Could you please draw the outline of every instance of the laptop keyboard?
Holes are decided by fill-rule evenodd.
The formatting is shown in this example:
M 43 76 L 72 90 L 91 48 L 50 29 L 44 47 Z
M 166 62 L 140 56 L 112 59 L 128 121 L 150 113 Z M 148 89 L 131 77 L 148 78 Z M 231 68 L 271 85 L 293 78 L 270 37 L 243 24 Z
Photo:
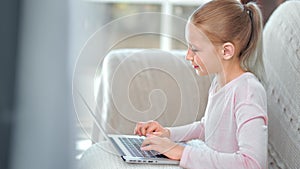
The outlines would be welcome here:
M 153 150 L 149 151 L 144 151 L 140 150 L 141 145 L 144 139 L 140 138 L 135 138 L 119 137 L 119 139 L 124 145 L 131 154 L 135 157 L 143 157 L 160 158 L 164 158 L 165 156 Z

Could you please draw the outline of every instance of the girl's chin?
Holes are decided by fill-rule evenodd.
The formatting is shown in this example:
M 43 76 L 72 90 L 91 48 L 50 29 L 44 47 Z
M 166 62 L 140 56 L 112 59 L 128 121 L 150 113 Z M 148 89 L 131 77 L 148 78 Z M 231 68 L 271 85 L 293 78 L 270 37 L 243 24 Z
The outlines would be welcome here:
M 209 74 L 206 72 L 204 72 L 198 69 L 196 69 L 196 73 L 200 76 L 205 76 Z

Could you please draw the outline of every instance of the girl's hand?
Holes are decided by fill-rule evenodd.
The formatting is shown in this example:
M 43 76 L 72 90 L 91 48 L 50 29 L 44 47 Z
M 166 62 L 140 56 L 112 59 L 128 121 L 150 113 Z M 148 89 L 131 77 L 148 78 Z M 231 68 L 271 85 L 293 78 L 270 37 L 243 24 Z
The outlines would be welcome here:
M 161 137 L 149 134 L 147 134 L 147 138 L 144 141 L 141 146 L 141 150 L 146 151 L 154 150 L 166 156 L 171 159 L 176 160 L 180 160 L 184 149 L 184 147 L 171 141 L 171 140 L 165 137 Z
M 137 124 L 134 130 L 134 134 L 136 134 L 140 136 L 146 136 L 147 134 L 151 134 L 162 137 L 166 137 L 168 138 L 170 137 L 170 133 L 169 130 L 160 125 L 158 122 L 154 121 L 150 121 L 146 122 L 141 122 L 137 123 Z

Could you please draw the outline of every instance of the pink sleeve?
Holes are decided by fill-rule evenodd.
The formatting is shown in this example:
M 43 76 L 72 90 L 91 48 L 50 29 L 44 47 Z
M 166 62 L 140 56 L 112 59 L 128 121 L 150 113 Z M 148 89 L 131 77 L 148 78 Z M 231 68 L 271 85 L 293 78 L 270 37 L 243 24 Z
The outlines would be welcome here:
M 170 131 L 170 139 L 173 141 L 187 141 L 193 139 L 198 139 L 203 140 L 204 138 L 204 118 L 201 119 L 203 120 L 196 122 L 195 122 L 191 124 L 186 125 L 177 127 L 172 127 L 168 128 Z
M 237 137 L 239 145 L 239 151 L 231 153 L 226 153 L 218 152 L 210 148 L 204 144 L 201 148 L 197 147 L 186 146 L 183 153 L 180 163 L 180 167 L 181 166 L 185 168 L 210 169 L 227 169 L 231 168 L 248 169 L 267 169 L 267 130 L 266 123 L 265 119 L 258 116 L 257 117 L 241 122 L 244 124 L 240 124 L 239 132 L 237 133 Z

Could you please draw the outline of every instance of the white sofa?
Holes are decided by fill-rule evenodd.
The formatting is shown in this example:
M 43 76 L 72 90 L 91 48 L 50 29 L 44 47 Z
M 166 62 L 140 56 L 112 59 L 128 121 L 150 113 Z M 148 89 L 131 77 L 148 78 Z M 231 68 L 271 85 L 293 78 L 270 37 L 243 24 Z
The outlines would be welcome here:
M 212 77 L 198 77 L 189 63 L 184 60 L 185 51 L 165 51 L 154 49 L 121 49 L 109 53 L 104 60 L 101 71 L 99 90 L 97 98 L 97 117 L 101 119 L 108 132 L 115 133 L 132 134 L 135 125 L 137 121 L 156 120 L 166 126 L 175 126 L 190 123 L 201 118 L 203 114 L 206 104 L 207 94 Z M 266 89 L 268 97 L 269 133 L 269 168 L 291 168 L 295 169 L 300 168 L 300 18 L 300 1 L 287 1 L 277 8 L 271 16 L 264 29 L 264 59 L 267 77 L 265 81 L 267 85 Z M 98 140 L 102 137 L 96 127 L 93 129 L 93 140 Z
M 270 168 L 287 168 L 296 169 L 300 168 L 300 1 L 287 1 L 278 7 L 271 16 L 264 29 L 264 58 L 267 75 L 268 112 L 269 120 L 269 142 Z

